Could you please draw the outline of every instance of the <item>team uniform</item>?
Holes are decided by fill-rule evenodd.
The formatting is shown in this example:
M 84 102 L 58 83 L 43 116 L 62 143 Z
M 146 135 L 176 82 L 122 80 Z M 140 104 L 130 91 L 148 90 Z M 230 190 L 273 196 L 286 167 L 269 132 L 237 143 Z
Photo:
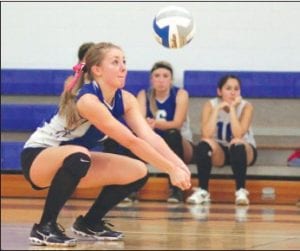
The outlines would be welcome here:
M 156 104 L 158 109 L 155 118 L 150 109 L 150 101 L 148 95 L 146 95 L 146 110 L 147 108 L 146 115 L 147 117 L 154 118 L 157 120 L 163 120 L 170 121 L 174 119 L 175 112 L 176 108 L 176 96 L 179 89 L 179 88 L 174 86 L 170 89 L 169 96 L 163 101 L 156 100 Z M 190 123 L 188 115 L 186 120 L 185 120 L 183 125 L 181 129 L 181 135 L 186 139 L 191 142 L 192 140 L 192 133 L 190 127 Z M 155 129 L 156 132 L 162 136 L 163 136 L 164 132 L 164 131 L 157 129 Z
M 245 146 L 242 144 L 235 144 L 229 145 L 233 137 L 231 127 L 230 114 L 222 109 L 218 113 L 214 138 L 219 144 L 223 151 L 225 159 L 223 165 L 230 165 L 233 172 L 236 184 L 236 204 L 241 205 L 249 205 L 248 192 L 245 188 L 247 162 L 247 158 Z M 198 145 L 197 164 L 198 173 L 197 174 L 200 186 L 192 195 L 187 198 L 187 202 L 193 204 L 200 204 L 210 202 L 210 193 L 208 192 L 210 175 L 212 166 L 212 161 L 211 157 L 212 149 L 210 145 L 205 141 L 201 141 Z M 252 147 L 253 151 L 253 159 L 249 165 L 253 165 L 255 163 L 257 155 L 256 144 L 251 127 L 250 126 L 242 139 Z M 248 102 L 244 98 L 236 108 L 236 112 L 239 120 L 243 111 Z M 219 98 L 214 98 L 209 100 L 210 103 L 213 109 L 219 105 L 221 101 Z
M 56 113 L 53 117 L 49 120 L 44 121 L 43 125 L 36 130 L 27 141 L 24 146 L 24 148 L 45 147 L 51 147 L 69 144 L 83 146 L 89 149 L 91 149 L 107 138 L 107 136 L 88 121 L 85 119 L 81 119 L 80 124 L 72 129 L 67 129 L 65 118 Z M 116 91 L 114 99 L 114 104 L 111 106 L 105 103 L 101 90 L 95 82 L 91 82 L 91 83 L 83 85 L 79 92 L 77 96 L 77 100 L 85 94 L 92 94 L 98 97 L 99 101 L 102 102 L 116 119 L 121 120 L 124 114 L 124 108 L 122 96 L 122 90 L 120 89 Z
M 51 182 L 48 195 L 51 191 L 51 198 L 47 197 L 46 205 L 44 211 L 40 224 L 34 224 L 29 238 L 31 243 L 35 245 L 47 245 L 70 246 L 76 245 L 76 240 L 65 235 L 63 230 L 58 227 L 56 223 L 56 218 L 59 211 L 63 205 L 65 200 L 69 198 L 79 182 L 81 178 L 85 176 L 90 166 L 91 160 L 89 156 L 80 152 L 75 152 L 66 157 Z M 107 136 L 84 118 L 73 129 L 68 129 L 65 118 L 56 112 L 51 118 L 43 122 L 25 143 L 21 156 L 22 167 L 25 178 L 29 181 L 33 188 L 37 190 L 43 189 L 46 187 L 38 187 L 32 181 L 29 174 L 32 163 L 38 154 L 46 148 L 67 145 L 77 145 L 92 149 L 107 138 Z M 95 203 L 88 212 L 85 217 L 81 216 L 78 217 L 72 227 L 74 233 L 82 236 L 91 237 L 98 240 L 118 240 L 124 235 L 120 232 L 114 231 L 109 227 L 105 221 L 99 220 L 105 215 L 107 211 L 118 203 L 130 193 L 139 189 L 144 185 L 148 177 L 147 175 L 141 179 L 125 185 L 115 186 L 104 186 Z M 77 101 L 82 96 L 86 94 L 91 94 L 96 96 L 107 108 L 117 120 L 122 120 L 124 113 L 124 106 L 121 88 L 117 90 L 114 97 L 114 102 L 112 106 L 105 103 L 102 92 L 95 81 L 83 85 L 76 97 Z M 62 189 L 60 184 L 65 182 L 65 186 Z M 55 194 L 59 187 L 59 194 Z M 99 204 L 98 200 L 104 202 Z
M 228 147 L 230 142 L 232 138 L 232 134 L 230 122 L 230 118 L 229 113 L 226 112 L 222 109 L 219 113 L 217 119 L 217 129 L 215 133 L 215 138 L 217 142 L 223 145 Z M 254 137 L 251 127 L 250 127 L 243 137 L 243 140 L 250 144 L 254 147 L 256 147 L 256 143 Z M 240 118 L 243 110 L 247 102 L 246 100 L 242 99 L 241 103 L 237 106 L 236 110 L 237 114 L 237 117 Z M 209 100 L 213 108 L 215 108 L 220 103 L 220 99 L 218 98 L 214 98 Z

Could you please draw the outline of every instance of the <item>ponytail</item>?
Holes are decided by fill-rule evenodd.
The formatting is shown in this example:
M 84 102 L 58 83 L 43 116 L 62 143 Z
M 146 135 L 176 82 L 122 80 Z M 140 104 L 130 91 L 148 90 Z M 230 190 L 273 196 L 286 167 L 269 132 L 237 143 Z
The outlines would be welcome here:
M 73 67 L 74 75 L 73 79 L 69 82 L 65 84 L 64 90 L 60 97 L 59 114 L 63 116 L 65 116 L 68 128 L 71 129 L 78 123 L 81 118 L 77 110 L 75 100 L 78 91 L 82 86 L 84 82 L 85 63 L 79 63 Z
M 156 102 L 156 93 L 155 89 L 151 87 L 147 92 L 147 97 L 149 101 L 149 107 L 151 112 L 153 116 L 153 118 L 156 118 L 156 114 L 158 109 Z

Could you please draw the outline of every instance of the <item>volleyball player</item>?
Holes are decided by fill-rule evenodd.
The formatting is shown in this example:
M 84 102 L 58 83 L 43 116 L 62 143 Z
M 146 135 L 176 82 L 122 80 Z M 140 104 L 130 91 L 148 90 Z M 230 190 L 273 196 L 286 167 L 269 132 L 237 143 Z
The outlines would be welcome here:
M 147 180 L 147 169 L 143 161 L 124 156 L 100 152 L 91 151 L 91 149 L 108 136 L 127 148 L 141 159 L 169 175 L 172 184 L 182 189 L 188 189 L 191 185 L 190 172 L 182 160 L 172 151 L 161 137 L 152 130 L 141 114 L 137 100 L 133 95 L 123 89 L 127 72 L 124 54 L 121 48 L 111 43 L 99 43 L 92 46 L 86 54 L 85 64 L 80 64 L 75 67 L 76 72 L 74 80 L 62 94 L 58 112 L 49 120 L 45 121 L 31 136 L 26 142 L 21 157 L 23 171 L 25 177 L 35 190 L 49 188 L 40 222 L 33 225 L 29 238 L 32 244 L 40 245 L 71 246 L 76 245 L 76 239 L 67 236 L 62 228 L 57 222 L 57 218 L 62 208 L 76 188 L 92 188 L 99 187 L 99 194 L 85 215 L 78 216 L 72 227 L 72 231 L 76 234 L 101 240 L 117 240 L 123 237 L 122 233 L 111 229 L 102 217 L 129 194 L 141 188 Z M 83 85 L 83 72 L 87 73 L 92 82 Z M 118 121 L 122 116 L 131 130 Z

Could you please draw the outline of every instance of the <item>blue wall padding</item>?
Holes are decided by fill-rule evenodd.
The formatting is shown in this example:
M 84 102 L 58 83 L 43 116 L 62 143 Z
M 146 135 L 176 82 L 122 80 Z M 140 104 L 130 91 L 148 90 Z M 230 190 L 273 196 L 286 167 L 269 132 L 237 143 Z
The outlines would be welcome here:
M 1 104 L 1 131 L 12 132 L 21 132 L 32 131 L 42 124 L 44 120 L 50 118 L 57 110 L 57 105 L 49 104 Z
M 13 141 L 11 142 L 1 142 L 1 170 L 21 170 L 21 166 L 20 155 L 23 148 L 24 142 Z
M 1 95 L 6 95 L 56 95 L 54 96 L 60 95 L 63 90 L 64 84 L 65 79 L 73 73 L 69 70 L 51 70 L 25 69 L 1 69 Z M 126 80 L 125 89 L 132 92 L 133 94 L 137 94 L 138 91 L 149 86 L 149 71 L 140 71 L 128 71 Z
M 300 72 L 254 72 L 236 71 L 232 72 L 220 71 L 184 71 L 184 86 L 189 93 L 191 97 L 212 97 L 216 96 L 217 83 L 221 77 L 228 74 L 232 74 L 237 76 L 241 79 L 242 85 L 242 96 L 250 98 L 300 98 Z
M 58 95 L 62 92 L 65 79 L 73 72 L 69 70 L 64 70 L 26 69 L 1 69 L 1 91 L 2 95 Z

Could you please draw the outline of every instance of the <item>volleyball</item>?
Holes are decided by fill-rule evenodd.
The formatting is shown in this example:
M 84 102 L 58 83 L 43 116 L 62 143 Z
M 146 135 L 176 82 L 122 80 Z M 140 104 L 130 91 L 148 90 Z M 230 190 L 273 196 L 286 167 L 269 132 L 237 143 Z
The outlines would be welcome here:
M 189 11 L 181 7 L 173 6 L 169 6 L 160 10 L 156 15 L 153 21 L 153 26 L 155 37 L 158 43 L 159 43 L 165 47 L 170 48 L 180 48 L 184 46 L 190 42 L 193 38 L 195 33 L 195 26 L 193 18 Z

